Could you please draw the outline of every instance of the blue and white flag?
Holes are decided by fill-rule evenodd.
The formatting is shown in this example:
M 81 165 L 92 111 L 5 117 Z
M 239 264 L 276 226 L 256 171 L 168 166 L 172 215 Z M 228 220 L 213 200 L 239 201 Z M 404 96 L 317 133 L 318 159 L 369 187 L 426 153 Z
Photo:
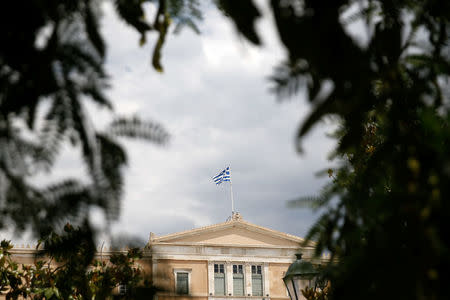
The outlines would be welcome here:
M 227 168 L 220 172 L 217 176 L 213 177 L 213 180 L 216 185 L 218 185 L 222 183 L 224 181 L 231 181 L 231 179 L 229 167 L 227 167 Z

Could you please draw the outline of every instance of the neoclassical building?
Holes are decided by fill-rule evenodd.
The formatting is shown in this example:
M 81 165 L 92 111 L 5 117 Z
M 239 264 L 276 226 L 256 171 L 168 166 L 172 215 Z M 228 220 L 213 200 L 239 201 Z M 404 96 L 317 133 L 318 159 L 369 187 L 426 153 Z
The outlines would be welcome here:
M 202 300 L 230 300 L 234 299 L 247 300 L 288 300 L 289 296 L 282 279 L 289 266 L 295 259 L 295 253 L 303 252 L 303 259 L 311 261 L 315 264 L 321 264 L 325 257 L 313 259 L 314 243 L 302 246 L 303 239 L 299 237 L 263 227 L 245 221 L 239 213 L 234 213 L 226 222 L 162 236 L 157 236 L 151 232 L 149 241 L 143 250 L 144 256 L 137 263 L 152 280 L 154 285 L 160 287 L 165 291 L 157 293 L 157 300 L 180 300 L 188 298 Z M 23 248 L 13 248 L 11 252 L 18 263 L 31 264 L 35 261 L 35 249 L 28 247 Z M 107 260 L 113 252 L 106 249 L 99 250 L 96 258 Z M 4 299 L 1 293 L 0 299 Z
M 289 266 L 295 259 L 295 254 L 301 252 L 305 260 L 312 260 L 314 245 L 310 244 L 301 248 L 302 238 L 259 226 L 245 221 L 239 213 L 234 213 L 232 217 L 226 222 L 186 231 L 162 236 L 150 235 L 150 239 L 146 247 L 146 256 L 151 257 L 153 282 L 161 284 L 166 291 L 158 295 L 158 300 L 180 299 L 186 297 L 204 300 L 249 299 L 284 300 L 289 299 L 288 294 L 282 279 Z M 315 259 L 314 263 L 319 264 L 321 259 Z

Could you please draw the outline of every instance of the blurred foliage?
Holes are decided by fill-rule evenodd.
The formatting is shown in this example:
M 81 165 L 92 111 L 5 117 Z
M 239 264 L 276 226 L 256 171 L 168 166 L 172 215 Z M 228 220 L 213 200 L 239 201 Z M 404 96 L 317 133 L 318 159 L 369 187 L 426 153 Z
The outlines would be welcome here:
M 326 210 L 307 236 L 317 241 L 317 255 L 327 249 L 335 262 L 324 270 L 331 281 L 329 299 L 450 299 L 450 292 L 442 282 L 450 276 L 450 215 L 449 96 L 450 50 L 450 2 L 441 0 L 283 0 L 271 0 L 269 4 L 279 36 L 288 55 L 272 75 L 273 89 L 280 97 L 293 96 L 305 86 L 312 110 L 298 131 L 299 150 L 304 136 L 326 116 L 334 116 L 340 123 L 334 156 L 339 166 L 326 171 L 332 180 L 318 197 L 308 198 L 309 203 Z M 160 142 L 168 139 L 165 131 L 152 123 L 120 118 L 103 132 L 95 129 L 83 103 L 89 99 L 101 107 L 113 109 L 104 93 L 108 81 L 103 67 L 106 47 L 99 29 L 101 10 L 100 0 L 76 1 L 33 0 L 24 2 L 5 1 L 0 4 L 1 39 L 0 62 L 0 228 L 12 221 L 21 230 L 29 224 L 40 234 L 48 233 L 50 225 L 62 222 L 68 215 L 83 225 L 87 207 L 98 206 L 105 209 L 110 220 L 116 216 L 122 187 L 121 167 L 126 163 L 126 154 L 115 138 L 124 135 Z M 152 57 L 152 66 L 162 72 L 162 49 L 171 25 L 175 24 L 175 32 L 185 25 L 198 32 L 196 23 L 201 17 L 199 1 L 177 0 L 141 1 L 115 0 L 114 6 L 119 16 L 141 34 L 140 44 L 145 43 L 148 31 L 158 35 Z M 89 176 L 87 183 L 74 179 L 63 180 L 48 187 L 34 186 L 29 178 L 52 167 L 62 143 L 69 141 L 80 148 Z M 255 26 L 260 15 L 259 7 L 251 0 L 217 0 L 217 6 L 232 21 L 243 36 L 256 45 L 262 44 Z M 150 23 L 145 17 L 147 4 L 155 6 L 154 22 Z
M 94 259 L 95 248 L 92 242 L 90 227 L 86 225 L 76 229 L 67 223 L 62 234 L 53 232 L 43 238 L 38 246 L 43 243 L 43 250 L 36 249 L 38 256 L 34 264 L 30 265 L 17 263 L 11 255 L 12 244 L 8 241 L 3 240 L 0 245 L 0 295 L 4 295 L 8 299 L 53 299 L 108 299 L 112 296 L 118 299 L 140 299 L 137 295 L 143 288 L 147 287 L 147 300 L 155 292 L 144 279 L 144 274 L 140 267 L 136 265 L 136 261 L 142 257 L 140 250 L 136 248 L 129 249 L 127 253 L 118 252 L 104 259 L 100 256 L 100 260 Z M 118 285 L 126 285 L 126 294 L 118 295 Z
M 298 131 L 299 151 L 304 136 L 325 117 L 331 116 L 339 121 L 340 126 L 335 135 L 337 146 L 333 154 L 337 167 L 325 171 L 332 181 L 319 196 L 302 198 L 291 204 L 312 205 L 324 213 L 309 232 L 308 239 L 317 240 L 317 252 L 330 251 L 334 262 L 324 270 L 331 282 L 329 299 L 450 299 L 449 289 L 445 285 L 445 280 L 450 277 L 450 145 L 449 114 L 450 36 L 450 2 L 435 0 L 370 0 L 366 1 L 348 0 L 331 1 L 315 0 L 270 0 L 270 7 L 280 39 L 287 52 L 285 60 L 272 75 L 273 89 L 279 97 L 294 96 L 305 87 L 312 110 Z M 228 15 L 246 38 L 255 43 L 255 9 L 254 0 L 240 1 L 239 13 L 228 8 Z M 221 1 L 231 6 L 236 5 L 233 1 Z
M 328 291 L 329 287 L 327 287 L 324 289 L 323 290 L 311 288 L 309 287 L 305 287 L 301 292 L 305 299 L 308 300 L 328 300 Z
M 102 263 L 93 270 L 86 272 L 94 254 L 94 233 L 89 221 L 90 209 L 94 207 L 102 209 L 108 222 L 118 217 L 124 181 L 123 169 L 127 162 L 127 154 L 118 138 L 137 138 L 160 144 L 168 142 L 168 132 L 155 122 L 143 120 L 136 116 L 116 116 L 112 103 L 105 93 L 108 83 L 108 77 L 105 71 L 105 55 L 107 48 L 100 27 L 104 0 L 32 0 L 24 2 L 2 1 L 0 7 L 0 230 L 14 228 L 17 233 L 28 229 L 41 238 L 46 250 L 45 254 L 62 266 L 54 270 L 45 269 L 43 263 L 21 269 L 8 259 L 6 267 L 6 251 L 2 256 L 2 288 L 8 286 L 10 299 L 33 293 L 33 298 L 59 298 L 66 299 L 95 298 L 102 299 L 119 281 L 133 287 L 139 279 L 139 272 L 132 267 L 132 262 L 139 254 L 135 252 L 111 257 L 109 266 Z M 171 25 L 176 33 L 186 26 L 199 33 L 197 22 L 202 20 L 199 0 L 110 0 L 118 17 L 140 34 L 140 46 L 145 43 L 147 34 L 155 33 L 157 36 L 151 62 L 156 71 L 162 71 L 161 52 Z M 68 145 L 80 152 L 85 172 L 83 177 L 58 178 L 56 182 L 42 184 L 43 179 L 52 171 L 60 154 Z M 95 117 L 87 108 L 88 102 L 95 104 L 97 108 L 110 111 L 110 121 L 101 130 L 96 127 Z M 54 232 L 68 221 L 82 227 L 76 230 L 67 225 L 63 236 Z M 147 20 L 148 11 L 153 13 L 153 23 Z M 145 289 L 139 288 L 140 294 L 148 294 Z
M 136 117 L 116 116 L 111 102 L 105 94 L 105 90 L 108 86 L 108 77 L 104 69 L 106 47 L 100 27 L 104 1 L 96 0 L 59 1 L 51 0 L 33 0 L 25 2 L 3 1 L 0 6 L 0 229 L 7 227 L 21 231 L 30 228 L 38 235 L 44 235 L 63 224 L 68 220 L 80 224 L 87 220 L 89 207 L 100 207 L 105 212 L 107 220 L 114 220 L 118 215 L 123 187 L 123 168 L 127 162 L 127 155 L 118 138 L 123 137 L 138 138 L 161 144 L 168 142 L 168 135 L 164 128 L 152 121 L 146 121 Z M 197 24 L 202 19 L 199 0 L 160 0 L 138 1 L 111 0 L 118 16 L 141 35 L 141 46 L 145 41 L 146 34 L 154 33 L 158 36 L 152 56 L 152 64 L 156 70 L 162 71 L 161 51 L 170 26 L 174 26 L 174 32 L 179 32 L 184 26 L 199 32 Z M 69 145 L 80 151 L 86 174 L 85 178 L 62 178 L 46 186 L 39 182 L 51 171 L 62 149 Z M 87 102 L 95 103 L 97 108 L 110 111 L 112 120 L 103 130 L 97 129 L 91 113 L 86 108 Z M 154 22 L 147 21 L 147 12 L 153 12 Z
M 318 273 L 314 279 L 305 288 L 300 290 L 303 296 L 307 300 L 329 300 L 330 283 L 326 276 L 323 266 L 320 264 L 315 266 L 315 268 Z

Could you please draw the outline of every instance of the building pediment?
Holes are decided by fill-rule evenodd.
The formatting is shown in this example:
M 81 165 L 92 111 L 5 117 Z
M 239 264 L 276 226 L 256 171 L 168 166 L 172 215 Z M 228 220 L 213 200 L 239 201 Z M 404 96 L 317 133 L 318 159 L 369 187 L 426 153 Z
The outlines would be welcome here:
M 150 244 L 161 244 L 216 245 L 226 246 L 251 247 L 295 247 L 299 247 L 304 239 L 298 237 L 260 226 L 244 221 L 239 215 L 235 216 L 226 222 L 177 233 L 167 235 L 158 237 L 151 237 Z

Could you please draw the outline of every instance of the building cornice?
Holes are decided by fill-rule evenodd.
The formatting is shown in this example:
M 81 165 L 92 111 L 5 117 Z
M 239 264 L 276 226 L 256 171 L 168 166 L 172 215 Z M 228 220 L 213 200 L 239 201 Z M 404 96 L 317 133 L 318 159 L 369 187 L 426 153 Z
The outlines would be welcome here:
M 207 233 L 215 232 L 235 227 L 247 229 L 247 230 L 262 234 L 266 234 L 273 237 L 286 240 L 300 244 L 306 242 L 303 238 L 275 230 L 264 227 L 245 221 L 241 217 L 236 219 L 231 219 L 225 222 L 192 229 L 184 231 L 157 237 L 153 234 L 152 234 L 147 246 L 151 244 L 172 243 L 174 244 L 178 242 L 172 240 L 175 240 L 179 238 L 196 236 Z M 315 246 L 315 242 L 310 241 L 307 246 L 313 247 Z M 241 247 L 244 245 L 235 245 Z M 200 243 L 192 243 L 195 244 L 202 244 Z
M 178 246 L 197 247 L 201 246 L 202 247 L 228 248 L 248 248 L 275 249 L 315 249 L 311 246 L 304 247 L 298 246 L 276 245 L 253 245 L 231 244 L 208 243 L 181 242 L 159 242 L 151 245 L 152 247 L 159 246 Z

